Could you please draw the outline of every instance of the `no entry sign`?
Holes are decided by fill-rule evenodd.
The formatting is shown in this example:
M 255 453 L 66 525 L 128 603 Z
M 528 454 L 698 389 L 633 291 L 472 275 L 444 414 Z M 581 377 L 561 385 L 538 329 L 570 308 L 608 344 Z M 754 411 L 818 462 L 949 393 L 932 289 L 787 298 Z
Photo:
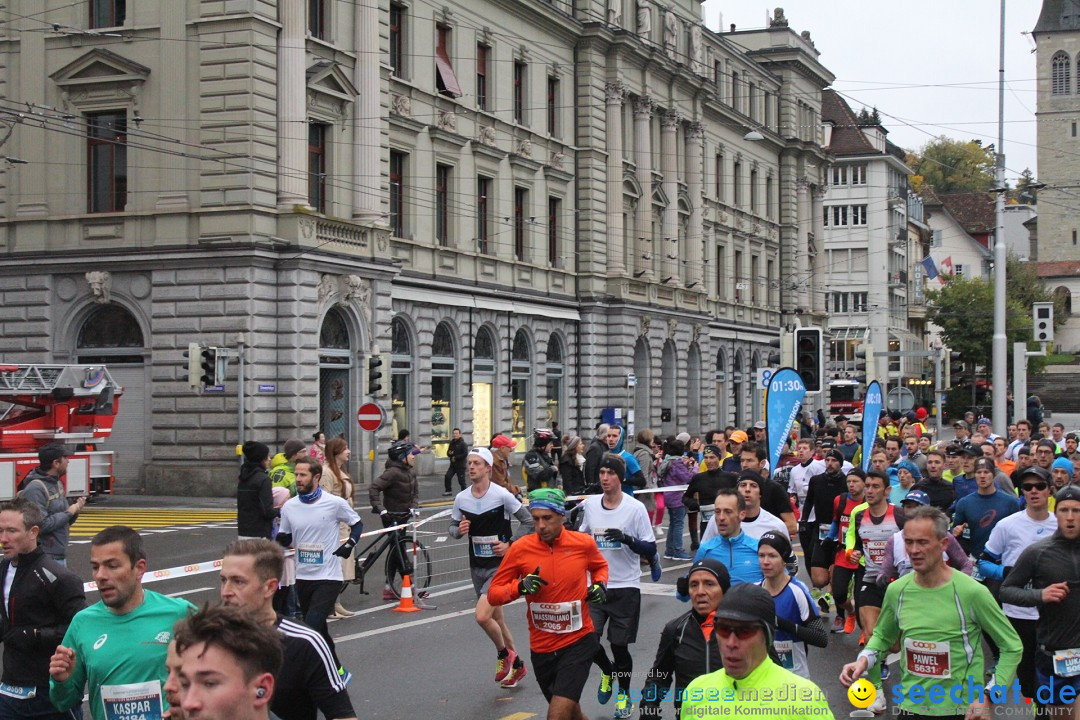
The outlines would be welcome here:
M 385 416 L 381 407 L 374 403 L 366 403 L 359 408 L 357 416 L 358 423 L 361 429 L 367 431 L 375 431 L 380 429 L 385 419 Z

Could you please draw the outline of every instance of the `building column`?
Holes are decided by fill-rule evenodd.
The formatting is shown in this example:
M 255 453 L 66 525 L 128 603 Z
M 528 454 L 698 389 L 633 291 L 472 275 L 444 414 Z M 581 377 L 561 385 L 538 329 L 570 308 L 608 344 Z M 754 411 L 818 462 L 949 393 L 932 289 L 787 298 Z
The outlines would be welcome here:
M 820 246 L 820 239 L 815 237 L 813 226 L 809 221 L 808 215 L 812 212 L 812 201 L 810 195 L 810 184 L 802 178 L 797 181 L 796 188 L 796 218 L 797 216 L 795 251 L 795 265 L 797 281 L 795 285 L 795 306 L 806 312 L 812 310 L 811 290 L 813 283 L 813 274 L 811 268 L 810 243 L 813 236 Z
M 353 202 L 353 218 L 362 223 L 372 225 L 378 224 L 382 215 L 381 204 L 381 169 L 380 165 L 382 113 L 380 109 L 381 94 L 380 87 L 380 64 L 368 54 L 360 53 L 355 61 L 354 82 L 359 94 L 356 101 L 353 124 L 355 188 Z M 372 2 L 360 2 L 355 5 L 355 48 L 379 48 L 379 5 Z
M 653 280 L 653 268 L 657 253 L 652 230 L 652 170 L 651 121 L 653 110 L 653 103 L 648 97 L 639 97 L 634 100 L 634 146 L 637 181 L 641 188 L 641 196 L 638 201 L 636 222 L 638 237 L 634 239 L 634 258 L 635 276 L 642 273 L 646 281 Z
M 622 189 L 623 165 L 623 150 L 622 105 L 626 90 L 619 82 L 605 84 L 606 112 L 607 191 L 608 274 L 614 276 L 622 276 L 626 274 L 626 242 L 623 218 L 623 193 Z
M 661 281 L 669 277 L 668 283 L 673 287 L 680 286 L 679 259 L 678 196 L 678 161 L 677 130 L 682 119 L 677 112 L 670 110 L 661 113 L 661 168 L 663 176 L 662 185 L 668 201 L 662 216 L 661 267 Z
M 284 0 L 281 4 L 280 15 L 282 27 L 279 40 L 278 61 L 278 140 L 279 144 L 278 177 L 278 205 L 280 209 L 290 209 L 297 205 L 307 206 L 308 202 L 307 185 L 307 153 L 308 129 L 306 121 L 306 77 L 305 58 L 306 54 L 305 37 L 306 4 L 300 0 Z
M 703 168 L 702 164 L 704 135 L 704 127 L 699 123 L 692 123 L 687 130 L 687 141 L 689 145 L 689 166 L 687 170 L 687 183 L 691 206 L 687 241 L 689 246 L 679 259 L 687 261 L 685 279 L 686 285 L 692 285 L 700 291 L 704 289 L 705 259 L 703 217 L 704 194 L 703 189 Z

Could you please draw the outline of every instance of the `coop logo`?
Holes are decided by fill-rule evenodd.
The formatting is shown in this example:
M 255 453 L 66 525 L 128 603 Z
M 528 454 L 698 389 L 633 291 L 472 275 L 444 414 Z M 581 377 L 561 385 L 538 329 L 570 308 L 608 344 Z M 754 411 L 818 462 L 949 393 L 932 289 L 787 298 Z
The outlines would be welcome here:
M 911 641 L 909 644 L 911 648 L 920 649 L 932 650 L 936 649 L 936 643 L 927 642 L 923 641 Z

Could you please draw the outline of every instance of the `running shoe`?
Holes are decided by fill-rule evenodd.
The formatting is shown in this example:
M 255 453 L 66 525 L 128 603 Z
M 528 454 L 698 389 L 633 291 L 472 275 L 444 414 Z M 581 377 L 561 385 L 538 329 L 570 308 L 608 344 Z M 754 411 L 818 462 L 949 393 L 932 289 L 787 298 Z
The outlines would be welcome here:
M 890 675 L 889 664 L 883 659 L 880 665 L 881 669 L 880 677 L 883 681 L 888 679 Z
M 874 713 L 876 715 L 880 715 L 884 713 L 887 708 L 887 704 L 884 692 L 883 687 L 878 687 L 876 690 L 876 696 L 874 700 L 867 709 Z
M 845 619 L 840 615 L 836 615 L 834 618 L 831 630 L 832 633 L 837 634 L 844 632 L 845 623 Z
M 859 645 L 860 647 L 865 646 L 866 642 L 866 638 L 865 631 L 860 632 Z
M 660 563 L 660 559 L 658 554 L 655 553 L 648 559 L 652 582 L 658 582 L 662 575 L 662 567 Z
M 507 655 L 504 657 L 498 657 L 496 664 L 495 682 L 503 682 L 511 672 L 514 662 L 519 656 L 514 650 L 507 648 Z
M 524 663 L 520 664 L 522 665 L 514 666 L 509 674 L 504 681 L 500 684 L 502 688 L 516 688 L 526 676 L 527 672 Z
M 612 675 L 602 672 L 601 675 L 600 684 L 597 691 L 597 699 L 600 704 L 607 704 L 611 698 L 612 694 L 613 681 L 614 679 Z M 622 694 L 620 691 L 620 697 Z
M 830 607 L 833 603 L 833 598 L 830 592 L 821 592 L 817 602 L 822 613 L 828 613 Z
M 634 705 L 625 692 L 620 689 L 617 696 L 616 703 L 616 708 L 614 714 L 614 718 L 631 718 L 633 714 Z
M 856 618 L 854 613 L 849 613 L 845 621 L 843 628 L 846 634 L 852 634 L 856 626 Z
M 449 497 L 453 495 L 453 493 L 451 491 L 447 490 L 448 491 L 444 491 L 442 494 L 443 497 Z

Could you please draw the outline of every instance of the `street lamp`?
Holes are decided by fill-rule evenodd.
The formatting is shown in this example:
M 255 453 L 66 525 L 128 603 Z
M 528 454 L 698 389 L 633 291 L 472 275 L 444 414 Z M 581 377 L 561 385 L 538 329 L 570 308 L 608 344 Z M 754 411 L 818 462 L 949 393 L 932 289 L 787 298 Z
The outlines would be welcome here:
M 756 130 L 751 130 L 744 135 L 743 139 L 749 141 L 761 141 L 765 139 L 765 136 L 760 132 Z

